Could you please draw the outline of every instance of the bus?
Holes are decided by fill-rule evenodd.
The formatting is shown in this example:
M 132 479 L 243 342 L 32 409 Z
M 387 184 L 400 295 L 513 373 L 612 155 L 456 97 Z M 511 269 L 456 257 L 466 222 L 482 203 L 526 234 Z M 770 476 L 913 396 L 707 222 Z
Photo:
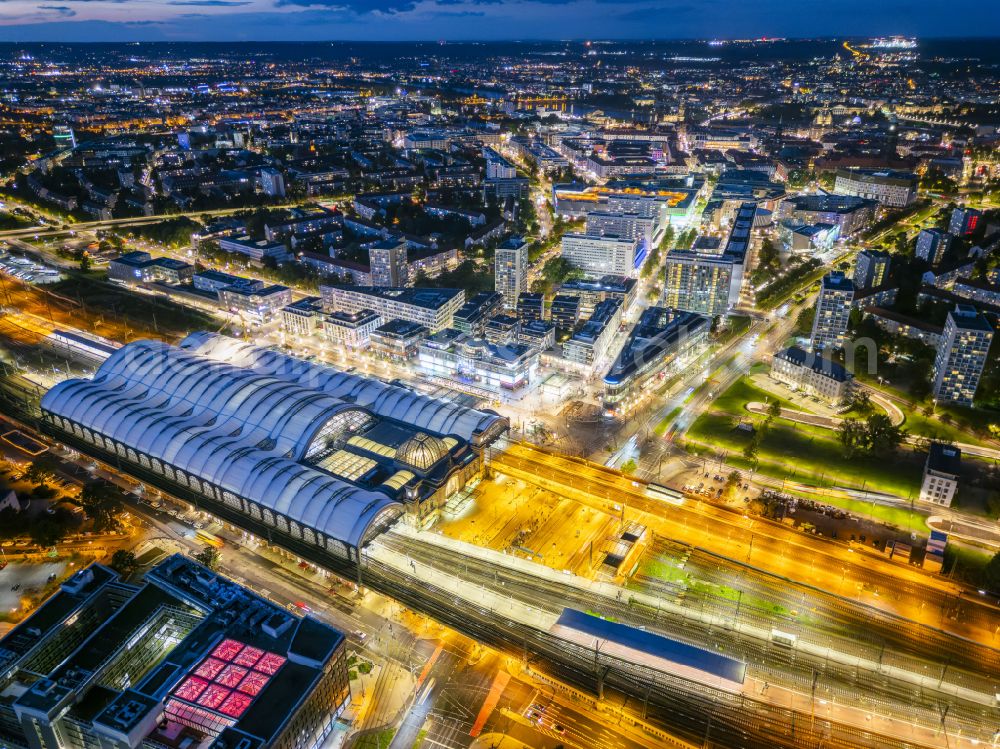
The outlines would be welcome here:
M 645 495 L 650 498 L 676 505 L 683 504 L 684 499 L 684 495 L 679 491 L 665 487 L 655 483 L 651 483 L 646 486 Z
M 223 541 L 214 535 L 203 530 L 197 530 L 194 537 L 199 541 L 207 545 L 217 549 L 221 548 L 224 544 Z

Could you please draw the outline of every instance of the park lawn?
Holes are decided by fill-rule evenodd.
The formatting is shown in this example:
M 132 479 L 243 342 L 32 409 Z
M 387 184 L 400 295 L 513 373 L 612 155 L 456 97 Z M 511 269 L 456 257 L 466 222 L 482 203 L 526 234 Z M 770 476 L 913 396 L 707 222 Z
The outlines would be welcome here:
M 903 497 L 918 493 L 922 474 L 921 461 L 911 453 L 899 451 L 893 460 L 864 457 L 846 458 L 835 432 L 818 428 L 802 429 L 803 425 L 787 425 L 776 420 L 765 436 L 759 449 L 757 470 L 769 476 L 822 486 L 840 486 L 859 489 L 863 487 Z M 748 468 L 750 463 L 741 454 L 751 439 L 751 434 L 734 429 L 733 417 L 723 413 L 711 412 L 701 416 L 690 428 L 685 438 L 686 443 L 695 443 L 705 448 L 727 452 Z
M 979 438 L 973 433 L 954 424 L 945 424 L 934 418 L 929 418 L 916 411 L 900 406 L 905 416 L 903 427 L 908 433 L 912 435 L 947 441 L 962 442 L 980 446 L 990 446 L 989 443 Z
M 746 408 L 746 404 L 751 401 L 768 402 L 778 401 L 782 407 L 799 410 L 803 409 L 773 394 L 758 387 L 746 378 L 741 378 L 715 399 L 712 405 L 712 410 L 722 411 L 737 417 L 744 417 L 752 414 Z

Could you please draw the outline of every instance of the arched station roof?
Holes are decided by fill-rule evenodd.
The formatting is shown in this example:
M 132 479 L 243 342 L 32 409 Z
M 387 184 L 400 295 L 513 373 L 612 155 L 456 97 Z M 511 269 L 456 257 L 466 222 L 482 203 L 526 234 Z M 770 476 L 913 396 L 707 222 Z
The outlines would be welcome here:
M 340 419 L 346 424 L 351 412 L 363 411 L 359 406 L 289 380 L 237 366 L 156 341 L 138 341 L 122 347 L 106 360 L 92 379 L 67 380 L 51 388 L 41 400 L 42 410 L 62 417 L 176 467 L 357 548 L 374 519 L 387 507 L 398 504 L 380 492 L 366 491 L 302 463 L 314 439 Z

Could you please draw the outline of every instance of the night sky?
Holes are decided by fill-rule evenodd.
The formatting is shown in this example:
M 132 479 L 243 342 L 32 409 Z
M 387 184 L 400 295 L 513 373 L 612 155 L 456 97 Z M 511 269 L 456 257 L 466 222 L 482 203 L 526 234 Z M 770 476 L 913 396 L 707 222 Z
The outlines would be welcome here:
M 1000 35 L 1000 2 L 996 0 L 956 0 L 946 3 L 921 0 L 677 0 L 322 0 L 41 0 L 0 0 L 0 41 L 294 40 L 402 40 L 648 38 L 745 38 L 759 36 L 814 37 L 900 34 L 955 37 Z

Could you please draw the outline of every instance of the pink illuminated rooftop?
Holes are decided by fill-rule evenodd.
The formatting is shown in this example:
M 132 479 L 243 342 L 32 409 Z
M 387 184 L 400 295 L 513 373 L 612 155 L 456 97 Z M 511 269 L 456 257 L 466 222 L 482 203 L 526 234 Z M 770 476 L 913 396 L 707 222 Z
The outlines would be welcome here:
M 225 639 L 215 647 L 181 683 L 172 693 L 175 698 L 232 718 L 240 717 L 286 661 L 284 657 L 246 644 L 235 639 Z

